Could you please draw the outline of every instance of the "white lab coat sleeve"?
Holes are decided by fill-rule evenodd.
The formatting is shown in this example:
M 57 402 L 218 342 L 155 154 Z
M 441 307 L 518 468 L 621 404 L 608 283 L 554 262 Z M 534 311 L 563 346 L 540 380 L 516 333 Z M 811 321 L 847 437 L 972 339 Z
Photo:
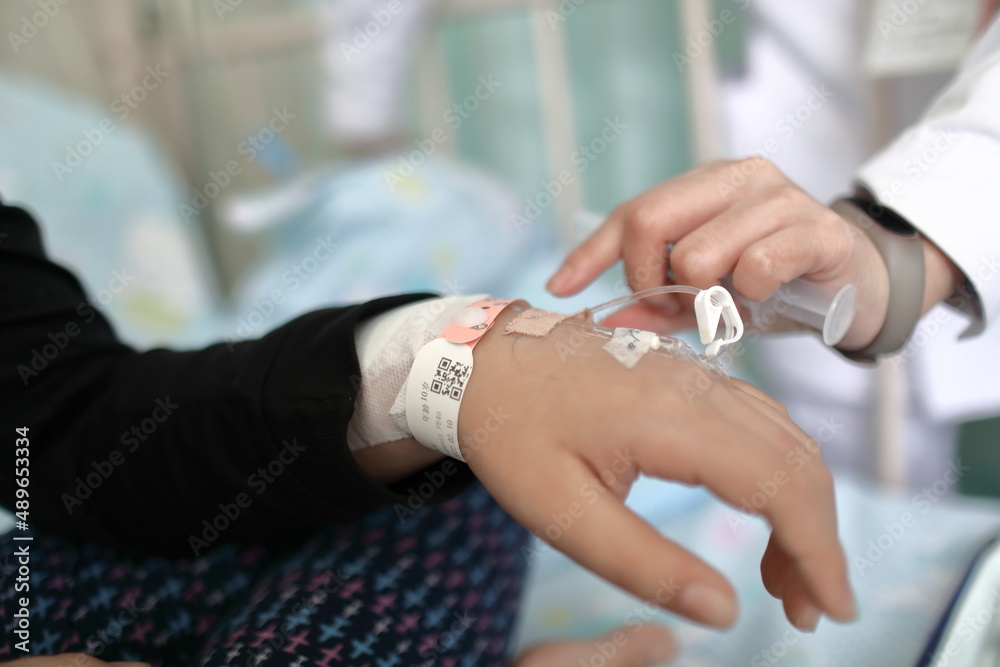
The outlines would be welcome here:
M 1000 318 L 1000 20 L 995 20 L 970 53 L 954 79 L 936 99 L 921 119 L 860 169 L 857 183 L 907 220 L 952 259 L 968 278 L 978 296 L 967 310 L 975 320 L 962 336 L 975 335 Z

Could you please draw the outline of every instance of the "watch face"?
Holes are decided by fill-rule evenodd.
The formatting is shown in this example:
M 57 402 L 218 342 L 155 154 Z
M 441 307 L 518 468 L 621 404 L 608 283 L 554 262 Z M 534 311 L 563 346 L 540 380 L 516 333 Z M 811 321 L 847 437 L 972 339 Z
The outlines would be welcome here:
M 915 228 L 893 210 L 877 202 L 870 202 L 854 198 L 849 199 L 849 201 L 885 229 L 895 234 L 908 237 L 916 237 L 918 233 Z
M 916 237 L 918 233 L 915 228 L 894 212 L 888 209 L 884 209 L 884 214 L 876 221 L 885 229 L 898 235 L 909 237 Z

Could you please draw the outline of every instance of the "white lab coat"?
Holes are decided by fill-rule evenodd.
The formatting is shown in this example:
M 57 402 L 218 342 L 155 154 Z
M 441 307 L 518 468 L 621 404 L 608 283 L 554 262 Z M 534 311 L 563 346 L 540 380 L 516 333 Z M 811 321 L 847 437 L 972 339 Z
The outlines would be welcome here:
M 859 181 L 931 239 L 959 266 L 975 287 L 981 302 L 973 305 L 984 315 L 976 319 L 968 333 L 979 333 L 985 324 L 1000 317 L 1000 226 L 1000 20 L 995 20 L 968 57 L 956 77 L 934 102 L 922 119 L 861 168 L 858 174 Z
M 748 76 L 723 86 L 723 107 L 733 156 L 757 152 L 769 138 L 777 138 L 779 149 L 768 157 L 815 196 L 825 201 L 848 190 L 852 177 L 871 189 L 943 249 L 972 280 L 982 303 L 982 320 L 973 320 L 972 334 L 1000 318 L 1000 265 L 1000 108 L 1000 27 L 996 22 L 971 53 L 956 78 L 915 126 L 862 165 L 865 156 L 871 153 L 864 129 L 866 96 L 857 30 L 859 5 L 855 0 L 793 3 L 763 0 L 753 5 L 766 27 L 749 40 Z M 940 305 L 925 317 L 908 350 L 905 428 L 908 482 L 916 487 L 936 481 L 952 456 L 957 422 L 1000 413 L 1000 327 L 992 326 L 976 337 L 959 341 L 971 318 Z M 767 388 L 788 406 L 795 420 L 815 436 L 825 431 L 825 457 L 835 467 L 874 472 L 874 374 L 825 349 L 816 337 L 796 336 L 768 338 L 760 347 Z M 827 85 L 833 96 L 790 136 L 778 120 L 801 104 L 812 86 Z M 920 81 L 903 82 L 916 90 Z
M 857 180 L 909 221 L 951 258 L 971 282 L 979 299 L 972 298 L 965 306 L 976 315 L 964 333 L 971 336 L 1000 319 L 1000 20 L 996 20 L 970 53 L 953 82 L 936 99 L 922 119 L 860 169 Z M 963 328 L 961 320 L 941 307 L 927 316 L 910 344 L 918 345 L 927 340 L 926 353 L 916 357 L 915 370 L 923 375 L 922 389 L 930 416 L 937 420 L 956 420 L 995 411 L 1000 404 L 1000 333 L 994 325 L 990 334 L 957 344 L 938 344 L 938 338 L 952 341 Z

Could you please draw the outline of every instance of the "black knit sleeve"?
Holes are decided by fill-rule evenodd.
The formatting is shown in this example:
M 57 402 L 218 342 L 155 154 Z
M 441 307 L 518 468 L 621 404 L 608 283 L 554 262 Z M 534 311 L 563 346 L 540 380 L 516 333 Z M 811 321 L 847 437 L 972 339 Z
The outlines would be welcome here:
M 0 466 L 0 503 L 11 509 L 15 501 L 14 446 L 17 428 L 27 426 L 30 444 L 30 526 L 146 554 L 194 555 L 227 540 L 266 541 L 301 534 L 323 523 L 349 521 L 393 503 L 406 503 L 406 490 L 418 480 L 412 478 L 387 489 L 367 476 L 355 462 L 346 444 L 346 432 L 360 380 L 354 341 L 354 329 L 363 320 L 428 295 L 396 296 L 354 306 L 314 311 L 256 340 L 216 345 L 194 351 L 153 350 L 139 354 L 118 340 L 107 320 L 89 302 L 74 275 L 47 259 L 37 225 L 24 210 L 0 205 L 0 444 L 5 460 Z M 472 477 L 468 468 L 448 459 L 440 464 L 448 474 L 433 476 L 447 481 L 434 500 L 454 496 Z

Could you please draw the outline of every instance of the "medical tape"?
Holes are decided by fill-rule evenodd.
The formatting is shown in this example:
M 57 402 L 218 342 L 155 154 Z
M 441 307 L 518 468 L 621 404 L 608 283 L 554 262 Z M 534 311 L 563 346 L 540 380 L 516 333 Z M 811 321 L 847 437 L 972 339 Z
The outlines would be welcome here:
M 592 321 L 592 309 L 586 309 L 573 315 L 569 315 L 536 309 L 527 309 L 511 320 L 505 330 L 505 335 L 522 335 L 539 338 L 547 337 L 557 326 L 570 327 L 577 333 L 608 341 L 601 347 L 627 368 L 632 370 L 646 353 L 654 352 L 673 359 L 695 363 L 703 367 L 714 375 L 724 378 L 728 376 L 719 358 L 712 356 L 700 355 L 685 340 L 635 328 L 620 328 L 612 329 L 599 326 Z
M 602 349 L 606 351 L 628 369 L 632 369 L 645 354 L 660 347 L 660 339 L 656 333 L 633 328 L 619 328 L 615 329 L 609 342 L 604 345 Z
M 407 382 L 406 395 L 406 421 L 412 436 L 425 446 L 453 458 L 464 461 L 458 442 L 458 422 L 461 403 L 473 370 L 473 348 L 491 327 L 499 313 L 510 304 L 513 300 L 491 301 L 478 302 L 456 313 L 441 335 L 421 348 L 414 359 Z
M 577 319 L 584 321 L 589 319 L 589 311 L 582 311 L 572 315 L 557 313 L 534 308 L 530 308 L 519 314 L 506 325 L 505 335 L 516 334 L 539 338 L 547 337 L 556 326 L 567 319 Z

